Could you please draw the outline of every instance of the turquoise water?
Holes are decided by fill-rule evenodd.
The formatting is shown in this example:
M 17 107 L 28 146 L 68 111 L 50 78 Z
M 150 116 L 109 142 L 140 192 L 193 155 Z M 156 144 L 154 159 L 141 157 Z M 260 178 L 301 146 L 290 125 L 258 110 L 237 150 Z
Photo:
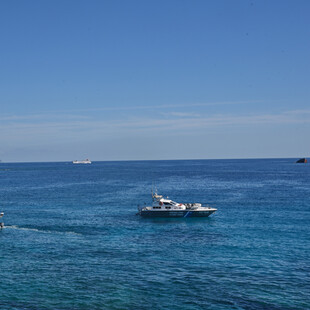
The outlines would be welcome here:
M 0 233 L 0 309 L 57 309 L 61 310 L 78 309 L 299 309 L 310 309 L 310 164 L 295 164 L 293 159 L 262 159 L 255 160 L 138 161 L 124 162 L 95 162 L 90 165 L 74 165 L 70 163 L 42 163 L 0 164 L 0 211 L 6 212 L 3 220 L 6 226 Z M 156 183 L 159 193 L 179 202 L 208 202 L 219 210 L 208 218 L 166 219 L 147 219 L 136 216 L 138 204 L 149 203 L 152 183 Z

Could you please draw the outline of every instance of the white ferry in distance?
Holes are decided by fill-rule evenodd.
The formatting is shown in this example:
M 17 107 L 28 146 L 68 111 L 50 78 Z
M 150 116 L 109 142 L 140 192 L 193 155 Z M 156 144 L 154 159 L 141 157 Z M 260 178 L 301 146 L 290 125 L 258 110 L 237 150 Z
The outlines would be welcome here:
M 207 217 L 217 211 L 217 209 L 207 206 L 203 206 L 199 203 L 178 203 L 171 200 L 167 198 L 165 199 L 162 195 L 158 195 L 155 191 L 155 194 L 152 193 L 153 202 L 152 206 L 146 206 L 142 207 L 138 206 L 138 215 L 145 217 L 181 217 L 185 218 L 190 217 Z
M 73 164 L 91 164 L 91 161 L 88 159 L 84 159 L 86 160 L 79 160 L 81 161 L 75 160 L 74 159 Z

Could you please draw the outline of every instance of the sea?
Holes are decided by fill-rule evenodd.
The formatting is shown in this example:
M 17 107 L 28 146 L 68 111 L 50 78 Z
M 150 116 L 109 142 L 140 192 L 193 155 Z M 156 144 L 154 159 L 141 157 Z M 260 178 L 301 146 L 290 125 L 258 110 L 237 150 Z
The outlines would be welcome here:
M 78 165 L 70 162 L 40 163 L 0 163 L 0 212 L 5 212 L 1 220 L 6 225 L 0 232 L 0 310 L 20 310 L 145 309 L 185 309 L 250 309 L 287 310 L 310 309 L 310 164 L 295 164 L 296 159 L 248 159 L 239 160 L 104 161 Z M 158 193 L 178 202 L 201 202 L 217 208 L 217 212 L 207 218 L 143 218 L 136 214 L 138 205 L 151 204 L 151 189 L 157 188 Z

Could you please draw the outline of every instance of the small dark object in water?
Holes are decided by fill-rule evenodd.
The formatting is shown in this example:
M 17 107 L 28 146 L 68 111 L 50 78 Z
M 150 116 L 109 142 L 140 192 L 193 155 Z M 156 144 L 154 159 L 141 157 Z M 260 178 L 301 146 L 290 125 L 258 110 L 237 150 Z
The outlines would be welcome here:
M 307 159 L 306 158 L 302 158 L 298 160 L 297 159 L 296 163 L 307 163 Z
M 0 222 L 0 228 L 1 230 L 4 226 L 4 223 L 2 222 Z M 0 214 L 0 218 L 3 217 L 4 213 L 2 211 Z

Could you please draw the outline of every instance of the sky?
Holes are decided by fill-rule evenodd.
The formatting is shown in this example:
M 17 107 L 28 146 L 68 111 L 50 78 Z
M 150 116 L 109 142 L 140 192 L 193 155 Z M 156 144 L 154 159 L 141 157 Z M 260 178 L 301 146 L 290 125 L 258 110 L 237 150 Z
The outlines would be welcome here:
M 0 6 L 0 158 L 4 162 L 69 161 L 88 158 L 94 161 L 115 160 L 208 159 L 243 158 L 296 158 L 310 156 L 309 134 L 310 130 L 310 1 L 306 0 L 131 0 L 44 0 L 2 0 Z

